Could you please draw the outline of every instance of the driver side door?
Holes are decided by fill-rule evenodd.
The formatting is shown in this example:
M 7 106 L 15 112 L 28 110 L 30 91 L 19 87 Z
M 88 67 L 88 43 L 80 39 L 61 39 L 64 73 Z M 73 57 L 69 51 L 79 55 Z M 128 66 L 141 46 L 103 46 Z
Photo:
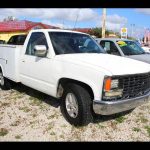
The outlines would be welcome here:
M 48 47 L 47 40 L 45 34 L 42 32 L 33 32 L 31 35 L 27 45 L 25 53 L 22 57 L 20 64 L 20 78 L 22 83 L 30 87 L 38 90 L 45 93 L 50 94 L 51 94 L 50 91 L 54 88 L 52 72 L 53 68 L 53 63 L 52 59 L 48 58 L 46 54 L 45 57 L 40 57 L 35 55 L 35 51 L 34 47 L 37 45 L 45 45 L 48 51 L 49 48 Z

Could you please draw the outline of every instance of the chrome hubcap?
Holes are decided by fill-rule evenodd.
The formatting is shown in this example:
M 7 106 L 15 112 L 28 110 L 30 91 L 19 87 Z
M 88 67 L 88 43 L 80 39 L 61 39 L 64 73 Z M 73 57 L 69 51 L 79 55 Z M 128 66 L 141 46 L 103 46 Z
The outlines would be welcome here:
M 1 86 L 4 85 L 4 78 L 2 74 L 0 72 L 0 84 Z
M 76 98 L 74 94 L 72 93 L 68 93 L 66 97 L 66 101 L 65 99 L 66 103 L 66 109 L 70 117 L 75 118 L 77 117 L 78 113 L 78 106 Z

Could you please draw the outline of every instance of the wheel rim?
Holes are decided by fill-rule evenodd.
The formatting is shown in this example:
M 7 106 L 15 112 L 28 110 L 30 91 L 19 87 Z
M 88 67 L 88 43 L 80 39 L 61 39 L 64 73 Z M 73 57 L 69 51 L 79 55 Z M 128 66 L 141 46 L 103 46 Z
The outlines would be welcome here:
M 0 85 L 3 86 L 4 84 L 4 78 L 2 74 L 0 72 Z
M 66 102 L 65 100 L 66 104 L 66 108 L 67 112 L 68 113 L 70 117 L 75 118 L 78 116 L 78 105 L 75 95 L 72 93 L 68 93 L 66 97 Z

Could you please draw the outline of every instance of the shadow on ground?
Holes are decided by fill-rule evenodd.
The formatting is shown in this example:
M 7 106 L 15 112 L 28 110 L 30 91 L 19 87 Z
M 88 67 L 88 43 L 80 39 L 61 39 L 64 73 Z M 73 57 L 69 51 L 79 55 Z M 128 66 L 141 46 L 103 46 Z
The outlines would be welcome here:
M 13 87 L 13 89 L 18 91 L 18 92 L 26 94 L 34 98 L 38 98 L 37 99 L 46 103 L 56 108 L 60 106 L 60 100 L 57 99 L 48 95 L 33 89 L 22 84 L 15 84 Z
M 33 89 L 22 84 L 15 84 L 13 87 L 13 89 L 18 91 L 18 92 L 26 94 L 32 97 L 37 98 L 37 99 L 42 101 L 48 104 L 49 105 L 54 106 L 52 107 L 58 108 L 60 105 L 61 100 L 59 100 L 55 98 L 43 93 Z M 119 117 L 123 116 L 130 113 L 133 110 L 129 110 L 129 111 L 124 112 L 108 116 L 96 115 L 94 115 L 94 118 L 93 123 L 98 123 L 110 120 L 115 119 Z

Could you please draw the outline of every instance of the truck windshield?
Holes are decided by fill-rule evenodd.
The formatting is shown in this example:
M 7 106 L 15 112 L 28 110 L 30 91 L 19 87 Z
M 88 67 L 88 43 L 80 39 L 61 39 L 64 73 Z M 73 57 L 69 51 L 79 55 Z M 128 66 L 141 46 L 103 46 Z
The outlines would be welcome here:
M 49 35 L 51 39 L 54 50 L 57 55 L 62 54 L 80 53 L 105 53 L 105 52 L 96 42 L 96 41 L 89 36 L 85 34 L 76 33 L 66 32 L 49 32 Z
M 144 50 L 137 44 L 135 43 L 137 42 L 131 41 L 117 41 L 117 43 L 121 49 L 125 56 L 126 55 L 138 55 L 145 54 Z

